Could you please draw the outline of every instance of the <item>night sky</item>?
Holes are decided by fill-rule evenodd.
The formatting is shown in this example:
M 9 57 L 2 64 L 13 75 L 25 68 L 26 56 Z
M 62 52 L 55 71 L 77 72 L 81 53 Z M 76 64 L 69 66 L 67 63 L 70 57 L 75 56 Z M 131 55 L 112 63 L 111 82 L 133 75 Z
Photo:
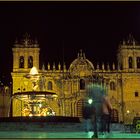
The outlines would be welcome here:
M 33 39 L 37 38 L 40 45 L 41 50 L 40 54 L 41 66 L 44 62 L 47 68 L 47 64 L 49 61 L 51 65 L 54 61 L 57 65 L 60 60 L 61 65 L 64 59 L 68 69 L 69 64 L 77 57 L 78 50 L 82 49 L 85 53 L 87 58 L 95 64 L 98 62 L 102 63 L 103 62 L 107 63 L 108 62 L 112 63 L 113 61 L 116 62 L 116 53 L 119 43 L 124 39 L 131 33 L 138 42 L 140 42 L 140 2 L 74 2 L 32 2 L 28 3 L 24 2 L 0 2 L 0 78 L 5 85 L 11 81 L 10 74 L 12 70 L 12 49 L 16 36 L 19 40 L 26 32 L 30 34 Z

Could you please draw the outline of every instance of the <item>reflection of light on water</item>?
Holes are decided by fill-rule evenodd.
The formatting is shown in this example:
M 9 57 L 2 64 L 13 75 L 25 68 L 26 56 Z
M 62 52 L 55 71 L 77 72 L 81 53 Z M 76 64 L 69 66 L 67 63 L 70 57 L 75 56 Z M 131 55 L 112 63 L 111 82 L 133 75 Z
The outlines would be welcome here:
M 32 75 L 34 75 L 38 74 L 37 68 L 35 67 L 33 67 L 30 71 L 31 76 Z

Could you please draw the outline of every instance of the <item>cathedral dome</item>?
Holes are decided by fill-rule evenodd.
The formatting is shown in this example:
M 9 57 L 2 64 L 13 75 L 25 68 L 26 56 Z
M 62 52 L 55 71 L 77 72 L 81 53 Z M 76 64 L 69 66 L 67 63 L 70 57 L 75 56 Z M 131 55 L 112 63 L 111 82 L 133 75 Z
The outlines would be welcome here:
M 78 52 L 78 56 L 70 65 L 69 70 L 72 75 L 76 75 L 83 76 L 90 75 L 94 69 L 94 67 L 92 63 L 93 62 L 90 62 L 87 58 L 86 60 L 85 53 L 81 52 L 83 51 L 81 49 L 79 54 Z

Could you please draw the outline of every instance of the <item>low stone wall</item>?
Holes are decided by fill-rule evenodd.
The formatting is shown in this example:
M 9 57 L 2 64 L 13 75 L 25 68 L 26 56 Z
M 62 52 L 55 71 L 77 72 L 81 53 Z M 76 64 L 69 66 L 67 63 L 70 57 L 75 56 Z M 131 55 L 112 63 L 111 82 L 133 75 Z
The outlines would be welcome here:
M 62 132 L 65 131 L 84 131 L 83 123 L 80 122 L 79 118 L 75 117 L 64 117 L 57 116 L 53 117 L 30 117 L 32 118 L 26 117 L 22 117 L 4 118 L 0 118 L 0 131 L 27 131 L 50 131 L 54 132 L 58 131 Z
M 0 119 L 0 131 L 41 131 L 62 132 L 78 132 L 83 131 L 81 132 L 90 131 L 94 130 L 92 128 L 91 122 L 86 120 L 80 120 L 76 118 L 69 118 L 65 117 L 59 118 L 61 117 L 57 117 L 55 118 L 48 118 L 50 119 L 42 118 L 29 118 L 31 119 L 23 118 L 17 118 L 19 119 L 13 118 L 9 119 L 3 118 Z M 111 131 L 120 131 L 124 132 L 124 126 L 123 124 L 115 123 L 116 124 L 111 124 Z
M 82 123 L 66 123 L 62 122 L 64 123 L 60 122 L 62 123 L 58 122 L 60 123 L 54 122 L 55 123 L 51 122 L 1 122 L 0 125 L 0 131 L 27 131 L 25 130 L 30 131 L 53 131 L 51 132 L 55 131 L 54 132 L 58 131 L 62 132 L 66 131 L 64 132 L 69 131 L 67 132 L 71 131 L 75 132 L 76 131 L 84 131 L 84 128 Z

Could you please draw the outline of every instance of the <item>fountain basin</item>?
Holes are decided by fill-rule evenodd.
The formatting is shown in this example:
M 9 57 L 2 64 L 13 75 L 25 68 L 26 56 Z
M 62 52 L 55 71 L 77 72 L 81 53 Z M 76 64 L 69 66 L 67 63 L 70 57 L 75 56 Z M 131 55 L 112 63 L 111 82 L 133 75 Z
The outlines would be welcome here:
M 16 99 L 23 102 L 24 104 L 25 105 L 21 106 L 21 116 L 45 116 L 49 115 L 54 116 L 55 114 L 55 112 L 50 108 L 48 103 L 48 99 L 52 99 L 57 97 L 57 94 L 53 92 L 41 91 L 30 91 L 26 92 L 19 92 L 15 93 L 12 95 L 12 99 Z M 45 105 L 42 104 L 45 103 Z
M 18 92 L 13 94 L 12 97 L 17 99 L 22 100 L 26 102 L 32 102 L 39 101 L 37 102 L 48 99 L 49 98 L 56 98 L 57 96 L 57 94 L 53 92 L 41 91 L 30 91 L 26 92 Z

